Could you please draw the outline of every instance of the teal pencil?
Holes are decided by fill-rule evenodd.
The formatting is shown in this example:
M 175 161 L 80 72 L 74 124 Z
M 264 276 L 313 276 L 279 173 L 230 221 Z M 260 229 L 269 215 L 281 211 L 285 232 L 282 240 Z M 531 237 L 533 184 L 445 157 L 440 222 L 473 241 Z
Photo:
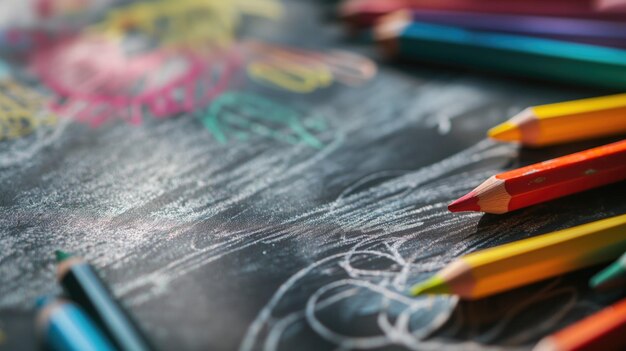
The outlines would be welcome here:
M 590 281 L 590 286 L 595 289 L 599 289 L 600 290 L 626 282 L 626 253 L 616 261 L 598 273 L 593 276 Z
M 481 70 L 501 72 L 518 76 L 535 78 L 613 89 L 626 89 L 626 50 L 526 36 L 479 31 L 412 21 L 411 13 L 407 11 L 400 11 L 384 17 L 375 29 L 375 38 L 383 52 L 390 56 L 395 56 L 422 61 L 467 67 Z
M 80 258 L 57 250 L 57 277 L 66 294 L 89 314 L 110 339 L 116 348 L 122 351 L 148 351 L 153 349 L 148 340 L 122 306 L 116 300 L 113 295 L 96 273 L 93 267 Z

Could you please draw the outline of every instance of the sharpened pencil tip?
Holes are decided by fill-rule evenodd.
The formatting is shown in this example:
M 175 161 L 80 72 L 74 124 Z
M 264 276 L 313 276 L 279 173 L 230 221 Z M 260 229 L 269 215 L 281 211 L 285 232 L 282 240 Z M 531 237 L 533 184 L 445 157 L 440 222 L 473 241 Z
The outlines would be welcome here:
M 450 294 L 451 292 L 449 287 L 445 281 L 439 276 L 436 275 L 431 278 L 421 283 L 417 284 L 412 287 L 410 292 L 413 296 L 429 294 Z
M 379 47 L 386 56 L 391 57 L 395 56 L 400 49 L 398 36 L 411 22 L 412 17 L 409 11 L 403 10 L 399 10 L 384 16 L 378 20 L 378 24 L 374 27 L 373 36 L 378 43 Z
M 59 263 L 73 256 L 73 255 L 70 254 L 61 250 L 56 250 L 55 253 L 57 263 Z
M 488 132 L 488 136 L 493 139 L 501 141 L 508 141 L 510 142 L 515 141 L 519 141 L 521 138 L 521 134 L 519 128 L 516 124 L 509 122 L 505 122 L 501 124 L 492 128 Z
M 475 211 L 481 211 L 480 207 L 478 204 L 478 198 L 475 193 L 472 191 L 448 205 L 448 210 L 452 212 Z

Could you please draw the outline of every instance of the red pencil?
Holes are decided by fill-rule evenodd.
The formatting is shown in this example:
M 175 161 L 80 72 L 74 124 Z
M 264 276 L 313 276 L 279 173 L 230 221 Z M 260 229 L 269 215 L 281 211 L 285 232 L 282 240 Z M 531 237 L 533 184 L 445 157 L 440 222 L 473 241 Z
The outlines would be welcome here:
M 600 11 L 594 0 L 535 0 L 513 1 L 491 0 L 349 0 L 343 2 L 339 11 L 342 18 L 351 28 L 363 28 L 373 26 L 380 17 L 395 11 L 403 9 L 457 11 L 487 13 L 548 16 L 622 20 L 626 18 L 626 14 L 613 11 Z M 606 0 L 603 2 L 611 2 Z
M 539 163 L 493 176 L 469 193 L 449 205 L 448 209 L 453 212 L 470 211 L 478 211 L 490 213 L 504 213 L 550 200 L 612 183 L 626 179 L 626 140 Z
M 532 351 L 589 351 L 600 350 L 604 351 L 621 350 L 626 350 L 626 305 L 626 299 L 621 301 L 554 334 L 540 341 L 540 342 Z
M 605 12 L 622 12 L 622 13 L 626 12 L 626 0 L 596 0 L 596 6 L 597 10 Z

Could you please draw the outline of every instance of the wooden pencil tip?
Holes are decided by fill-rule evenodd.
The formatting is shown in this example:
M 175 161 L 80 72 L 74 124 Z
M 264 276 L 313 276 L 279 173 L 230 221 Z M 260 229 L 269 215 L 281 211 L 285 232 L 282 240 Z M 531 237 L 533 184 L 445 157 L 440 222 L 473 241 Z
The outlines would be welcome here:
M 449 294 L 451 293 L 450 289 L 445 280 L 440 277 L 436 275 L 431 278 L 421 283 L 417 284 L 412 287 L 410 292 L 413 296 L 429 294 Z
M 501 124 L 492 128 L 488 132 L 488 136 L 493 139 L 501 141 L 518 141 L 522 138 L 519 128 L 516 124 L 509 122 L 505 122 Z
M 474 191 L 472 191 L 448 205 L 448 210 L 451 212 L 475 211 L 482 211 L 478 204 L 478 200 L 479 200 Z
M 384 55 L 391 57 L 395 56 L 399 50 L 398 37 L 411 22 L 411 13 L 406 10 L 398 10 L 382 17 L 378 20 L 376 26 L 375 24 L 373 35 Z

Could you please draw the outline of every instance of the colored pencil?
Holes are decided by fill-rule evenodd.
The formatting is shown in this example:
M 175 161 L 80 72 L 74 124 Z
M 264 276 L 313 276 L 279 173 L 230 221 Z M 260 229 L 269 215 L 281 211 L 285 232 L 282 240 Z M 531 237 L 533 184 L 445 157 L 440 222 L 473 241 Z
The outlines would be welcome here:
M 625 18 L 625 14 L 603 11 L 596 11 L 596 7 L 592 0 L 536 0 L 514 1 L 489 0 L 366 0 L 349 0 L 342 3 L 339 9 L 339 15 L 345 23 L 354 28 L 367 28 L 373 26 L 379 18 L 397 10 L 411 9 L 416 10 L 432 10 L 487 13 L 525 15 L 605 19 L 620 20 Z
M 538 16 L 463 12 L 426 10 L 413 10 L 411 13 L 412 21 L 459 27 L 475 30 L 517 34 L 599 45 L 622 47 L 626 46 L 626 23 L 617 21 L 608 21 L 604 20 Z
M 592 288 L 601 290 L 608 287 L 613 286 L 620 282 L 623 283 L 626 279 L 626 252 L 616 261 L 598 273 L 593 276 L 590 281 L 590 285 Z
M 527 108 L 508 121 L 489 130 L 488 135 L 496 140 L 521 142 L 525 146 L 543 146 L 626 133 L 626 94 L 619 94 L 610 96 L 578 100 L 538 106 Z
M 455 294 L 465 299 L 477 299 L 569 272 L 604 262 L 616 258 L 626 250 L 626 214 L 530 238 L 469 254 L 458 259 L 426 281 L 413 287 L 411 291 L 413 295 L 430 294 Z
M 532 351 L 595 351 L 599 350 L 603 351 L 622 350 L 626 349 L 626 312 L 626 299 L 624 299 L 566 328 L 540 341 Z
M 339 15 L 344 23 L 348 26 L 349 29 L 359 29 L 372 27 L 376 23 L 379 18 L 396 11 L 410 8 L 406 0 L 388 0 L 384 1 L 376 0 L 358 0 L 354 1 L 346 1 L 341 4 L 339 11 Z
M 87 312 L 101 328 L 119 350 L 128 351 L 151 350 L 152 348 L 143 334 L 122 307 L 118 304 L 110 291 L 96 273 L 92 266 L 87 263 L 81 258 L 67 254 L 61 251 L 57 251 L 57 277 L 67 295 Z
M 618 12 L 625 13 L 626 11 L 626 1 L 622 0 L 596 0 L 595 6 L 597 11 L 604 12 Z
M 612 183 L 626 179 L 626 139 L 618 142 L 542 162 L 492 176 L 472 191 L 449 205 L 448 209 L 453 212 L 472 211 L 500 214 Z
M 436 25 L 419 22 L 412 22 L 410 11 L 400 11 L 387 16 L 376 26 L 374 36 L 384 54 L 391 57 L 400 57 L 420 61 L 459 66 L 520 76 L 613 89 L 626 89 L 626 50 L 526 36 L 477 31 L 457 27 Z
M 61 351 L 114 351 L 115 349 L 110 342 L 83 310 L 72 302 L 51 298 L 42 298 L 37 301 L 38 313 L 36 319 L 36 324 L 39 336 L 48 350 Z

